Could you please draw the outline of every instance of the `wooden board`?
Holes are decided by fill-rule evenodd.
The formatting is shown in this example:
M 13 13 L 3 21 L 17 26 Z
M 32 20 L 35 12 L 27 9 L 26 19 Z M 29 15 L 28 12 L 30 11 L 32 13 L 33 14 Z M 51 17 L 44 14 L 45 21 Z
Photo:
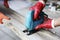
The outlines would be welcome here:
M 17 35 L 19 38 L 21 38 L 21 40 L 60 40 L 60 38 L 54 34 L 48 31 L 45 30 L 43 30 L 29 36 L 22 32 L 24 29 L 27 29 L 25 28 L 25 25 L 24 26 L 25 18 L 24 17 L 25 17 L 25 14 L 24 13 L 25 13 L 25 11 L 23 11 L 22 9 L 21 14 L 16 12 L 15 12 L 9 9 L 9 10 L 6 10 L 7 12 L 6 13 L 8 13 L 7 16 L 11 17 L 11 20 L 13 25 L 8 26 L 9 29 L 11 29 L 12 32 Z M 16 34 L 17 32 L 16 32 L 13 30 L 12 29 L 16 28 L 18 30 L 19 33 L 19 35 L 18 34 Z M 12 28 L 11 26 L 13 26 Z M 11 27 L 11 28 L 9 28 L 9 27 Z M 26 11 L 27 11 L 27 10 Z M 23 12 L 24 12 L 24 13 Z M 24 14 L 24 15 L 23 15 Z
M 60 38 L 54 34 L 48 31 L 44 30 L 38 32 L 29 36 L 25 34 L 22 31 L 25 29 L 25 25 L 24 26 L 25 18 L 24 17 L 25 17 L 25 14 L 24 13 L 21 13 L 21 15 L 17 14 L 16 12 L 13 12 L 13 14 L 11 13 L 12 11 L 10 13 L 9 16 L 12 18 L 12 21 L 13 23 L 16 26 L 16 28 L 18 28 L 18 30 L 19 30 L 20 34 L 19 36 L 20 36 L 20 37 L 22 40 L 60 40 Z M 24 14 L 23 16 L 22 14 Z M 23 11 L 24 12 L 24 11 Z

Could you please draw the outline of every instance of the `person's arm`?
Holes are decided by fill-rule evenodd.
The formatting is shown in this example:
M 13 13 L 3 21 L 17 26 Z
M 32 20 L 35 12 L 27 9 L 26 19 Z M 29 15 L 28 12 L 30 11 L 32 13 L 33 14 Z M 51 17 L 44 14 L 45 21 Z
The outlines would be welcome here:
M 35 10 L 33 11 L 35 11 L 34 16 L 34 20 L 38 19 L 39 17 L 39 15 L 45 6 L 45 5 L 42 1 L 38 1 L 40 2 L 37 2 L 35 6 Z
M 39 0 L 35 5 L 30 8 L 32 10 L 34 10 L 34 20 L 38 19 L 39 17 L 40 12 L 42 11 L 45 6 L 45 4 L 47 0 Z

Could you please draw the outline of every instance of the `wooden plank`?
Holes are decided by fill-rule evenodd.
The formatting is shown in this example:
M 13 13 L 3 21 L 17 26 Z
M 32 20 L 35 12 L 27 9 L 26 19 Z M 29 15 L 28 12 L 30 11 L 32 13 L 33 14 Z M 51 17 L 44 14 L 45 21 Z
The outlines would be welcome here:
M 53 40 L 59 40 L 59 37 L 58 37 L 50 32 L 45 30 L 41 31 L 40 31 L 34 34 L 29 36 L 28 39 L 31 40 L 32 40 L 32 38 L 35 40 L 37 40 L 37 39 L 40 40 L 40 39 L 43 40 L 41 39 L 45 40 L 43 39 L 48 40 L 46 39 Z M 16 20 L 21 24 L 23 25 L 24 28 L 25 27 L 24 24 L 25 20 L 24 22 L 25 18 L 21 16 L 20 16 L 17 14 L 11 14 L 10 16 L 12 17 Z M 18 26 L 21 26 L 22 27 L 21 25 Z M 18 17 L 19 17 L 19 18 L 18 19 Z M 21 29 L 20 28 L 20 30 L 21 30 Z M 45 37 L 45 38 L 44 39 L 44 37 Z M 36 39 L 35 39 L 35 38 L 36 38 Z
M 60 40 L 60 38 L 57 36 L 48 31 L 45 30 L 43 30 L 29 36 L 25 34 L 22 31 L 25 29 L 25 25 L 24 26 L 25 18 L 13 11 L 10 12 L 9 10 L 6 10 L 9 11 L 9 15 L 8 16 L 12 18 L 12 24 L 15 24 L 12 27 L 7 26 L 11 29 L 17 36 L 20 37 L 22 40 Z M 16 29 L 18 32 L 15 31 L 14 29 Z M 19 32 L 19 35 L 18 35 Z M 17 27 L 15 28 L 15 27 Z M 23 11 L 24 12 L 24 11 Z M 22 13 L 21 14 L 22 14 Z M 23 13 L 24 14 L 24 13 Z M 24 16 L 24 15 L 23 15 Z M 10 25 L 11 26 L 11 25 Z M 17 29 L 16 29 L 17 28 Z M 26 39 L 25 39 L 26 38 Z

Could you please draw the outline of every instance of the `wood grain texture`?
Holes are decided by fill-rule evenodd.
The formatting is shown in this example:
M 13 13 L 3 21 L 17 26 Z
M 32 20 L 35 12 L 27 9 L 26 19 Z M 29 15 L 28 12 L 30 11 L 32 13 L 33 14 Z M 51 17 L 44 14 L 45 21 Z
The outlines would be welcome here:
M 48 31 L 44 30 L 38 32 L 29 36 L 23 33 L 23 34 L 20 34 L 24 36 L 26 35 L 27 37 L 26 38 L 27 38 L 27 40 L 60 40 L 60 38 L 54 34 Z M 21 11 L 21 13 L 16 13 L 16 12 L 13 12 L 13 14 L 9 14 L 9 15 L 13 20 L 12 21 L 16 22 L 14 24 L 16 24 L 16 26 L 19 26 L 17 28 L 19 27 L 20 29 L 17 29 L 23 31 L 25 29 L 25 25 L 24 24 L 25 23 L 25 16 L 26 14 L 25 13 L 27 11 L 27 8 L 26 11 L 24 10 L 24 11 Z M 19 24 L 19 25 L 18 25 Z M 23 37 L 22 38 L 23 38 Z M 24 40 L 24 39 L 23 40 Z

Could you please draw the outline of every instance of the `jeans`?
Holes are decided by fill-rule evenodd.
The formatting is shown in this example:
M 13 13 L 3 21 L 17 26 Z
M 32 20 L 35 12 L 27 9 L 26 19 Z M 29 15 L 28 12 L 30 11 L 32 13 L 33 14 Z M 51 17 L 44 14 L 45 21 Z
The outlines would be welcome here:
M 29 11 L 26 17 L 26 22 L 25 23 L 26 27 L 29 31 L 34 29 L 37 25 L 42 24 L 44 21 L 44 17 L 45 13 L 43 12 L 42 12 L 39 14 L 40 18 L 40 19 L 34 21 L 33 19 L 34 13 L 34 11 Z

